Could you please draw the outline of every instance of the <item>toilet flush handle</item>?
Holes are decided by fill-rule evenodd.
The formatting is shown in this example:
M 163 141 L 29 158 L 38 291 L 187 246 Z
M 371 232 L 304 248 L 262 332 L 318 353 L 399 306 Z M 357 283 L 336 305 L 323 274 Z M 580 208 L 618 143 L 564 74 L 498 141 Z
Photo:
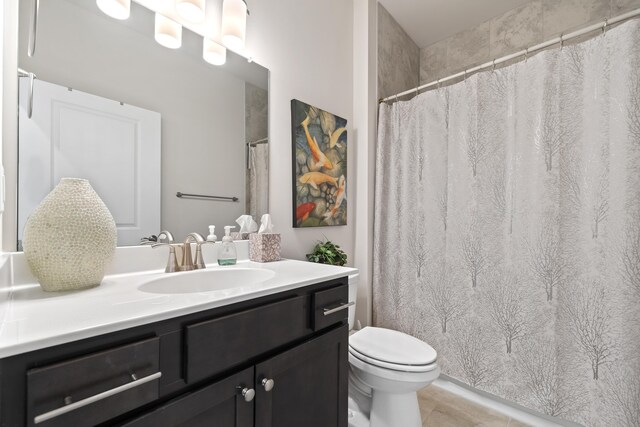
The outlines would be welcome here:
M 273 379 L 270 379 L 264 378 L 261 383 L 265 390 L 267 392 L 271 391 L 274 387 L 275 383 Z

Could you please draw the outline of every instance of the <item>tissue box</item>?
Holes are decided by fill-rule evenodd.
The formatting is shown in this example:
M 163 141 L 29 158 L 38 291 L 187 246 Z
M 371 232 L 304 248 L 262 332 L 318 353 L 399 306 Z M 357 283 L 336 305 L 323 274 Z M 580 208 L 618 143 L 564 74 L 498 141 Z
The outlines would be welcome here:
M 249 235 L 250 244 L 249 249 L 250 260 L 257 262 L 268 262 L 280 260 L 281 248 L 281 235 L 278 233 L 253 233 Z

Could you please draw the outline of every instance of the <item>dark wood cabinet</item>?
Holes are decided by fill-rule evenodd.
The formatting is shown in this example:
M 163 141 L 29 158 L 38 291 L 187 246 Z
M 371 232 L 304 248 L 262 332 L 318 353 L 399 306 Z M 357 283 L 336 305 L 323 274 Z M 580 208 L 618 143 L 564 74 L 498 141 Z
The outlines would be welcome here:
M 347 278 L 345 277 L 239 303 L 14 356 L 0 360 L 0 427 L 37 426 L 116 426 L 139 427 L 151 426 L 282 427 L 347 427 L 348 332 L 346 303 L 348 296 Z
M 255 427 L 347 427 L 347 396 L 348 362 L 346 357 L 348 341 L 348 327 L 346 325 L 298 346 L 256 365 L 256 406 Z
M 290 349 L 250 368 L 180 397 L 122 424 L 123 427 L 172 427 L 176 426 L 193 427 L 205 426 L 228 427 L 347 427 L 347 390 L 348 368 L 345 356 L 348 343 L 348 331 L 346 325 Z

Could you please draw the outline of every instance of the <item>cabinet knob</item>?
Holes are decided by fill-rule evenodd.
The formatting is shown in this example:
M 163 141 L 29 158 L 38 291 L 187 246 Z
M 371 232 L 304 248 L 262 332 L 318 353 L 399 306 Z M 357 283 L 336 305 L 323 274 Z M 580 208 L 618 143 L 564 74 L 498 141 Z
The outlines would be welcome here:
M 241 389 L 240 392 L 246 402 L 250 402 L 254 399 L 255 395 L 255 390 L 250 388 L 244 388 L 238 387 L 238 389 Z
M 271 391 L 274 387 L 275 383 L 273 379 L 270 379 L 264 378 L 261 383 L 261 384 L 267 392 Z

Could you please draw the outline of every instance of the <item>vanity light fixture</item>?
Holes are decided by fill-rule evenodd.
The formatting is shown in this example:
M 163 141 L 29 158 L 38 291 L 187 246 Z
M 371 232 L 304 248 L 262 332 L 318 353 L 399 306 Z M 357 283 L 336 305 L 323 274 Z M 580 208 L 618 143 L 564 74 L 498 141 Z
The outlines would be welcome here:
M 224 0 L 222 12 L 222 32 L 221 30 L 223 44 L 227 47 L 237 52 L 241 51 L 244 47 L 246 34 L 246 24 L 248 12 L 247 5 L 244 0 Z
M 130 14 L 130 8 L 131 0 L 96 0 L 96 3 L 99 9 L 106 14 L 111 17 L 120 20 L 125 20 L 129 18 Z
M 160 44 L 168 48 L 175 49 L 180 48 L 182 43 L 182 26 L 178 23 L 156 12 L 155 17 L 155 40 Z
M 218 43 L 214 41 L 207 38 L 203 38 L 203 59 L 207 62 L 213 65 L 223 65 L 226 61 L 226 48 Z
M 204 21 L 205 17 L 205 0 L 177 0 L 175 6 L 178 13 L 182 18 L 190 22 L 195 23 L 199 23 Z

